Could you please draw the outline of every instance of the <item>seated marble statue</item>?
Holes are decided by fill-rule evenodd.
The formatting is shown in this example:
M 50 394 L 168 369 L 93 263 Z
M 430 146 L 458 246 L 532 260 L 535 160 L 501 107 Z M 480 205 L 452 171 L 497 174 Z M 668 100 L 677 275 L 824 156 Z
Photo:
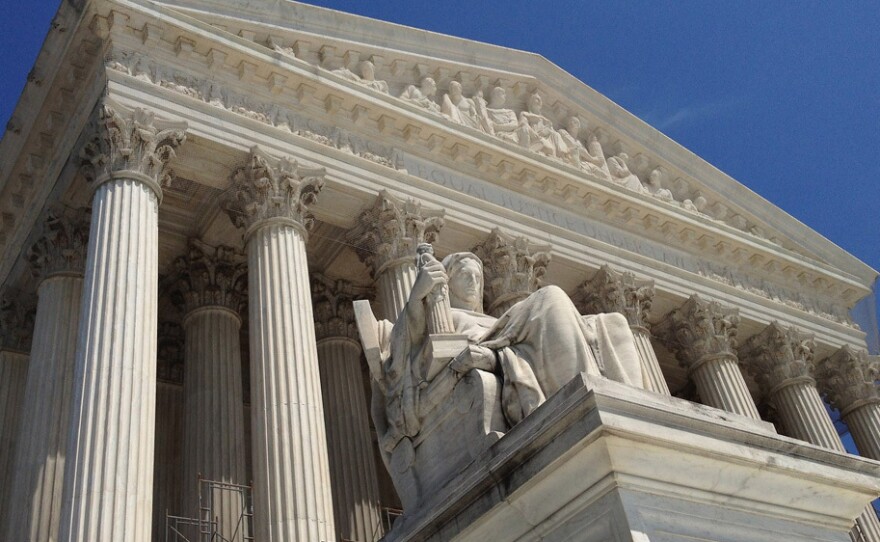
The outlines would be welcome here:
M 448 93 L 443 96 L 441 107 L 441 113 L 454 122 L 480 130 L 482 130 L 482 126 L 478 114 L 476 105 L 474 100 L 463 96 L 461 84 L 457 81 L 452 81 L 449 85 Z
M 536 92 L 531 94 L 527 102 L 527 111 L 521 112 L 519 117 L 520 127 L 520 145 L 550 157 L 557 157 L 565 146 L 560 135 L 553 127 L 553 122 L 542 114 L 543 98 Z
M 580 119 L 575 116 L 568 118 L 567 127 L 558 132 L 565 146 L 564 158 L 573 165 L 583 169 L 605 180 L 611 179 L 606 161 L 600 145 L 595 135 L 590 136 L 587 147 L 580 141 L 579 136 L 582 127 Z
M 500 374 L 502 378 L 501 400 L 504 415 L 511 426 L 519 422 L 563 386 L 582 372 L 598 375 L 638 387 L 642 387 L 642 374 L 633 336 L 624 316 L 617 313 L 581 317 L 566 293 L 555 285 L 541 288 L 509 309 L 497 319 L 482 312 L 483 290 L 482 261 L 472 253 L 456 253 L 445 257 L 442 263 L 432 258 L 419 270 L 408 301 L 392 329 L 390 347 L 391 361 L 386 367 L 386 377 L 413 371 L 424 376 L 428 340 L 426 299 L 439 288 L 447 288 L 455 334 L 466 336 L 468 345 L 449 364 L 449 368 L 462 375 L 475 368 Z M 406 414 L 390 403 L 387 412 L 390 424 L 405 423 Z
M 400 98 L 411 102 L 421 107 L 429 110 L 433 112 L 440 113 L 440 106 L 433 100 L 437 90 L 435 80 L 430 77 L 423 78 L 419 87 L 412 85 L 407 86 L 400 96 Z
M 664 201 L 671 202 L 675 200 L 671 191 L 662 187 L 662 182 L 664 174 L 662 168 L 658 167 L 652 170 L 648 177 L 645 189 L 655 197 Z
M 506 100 L 506 92 L 504 88 L 500 86 L 496 86 L 491 90 L 488 104 L 483 104 L 479 99 L 476 103 L 483 127 L 484 131 L 502 139 L 515 143 L 519 143 L 519 137 L 518 132 L 519 124 L 516 112 L 511 109 L 504 108 Z
M 638 177 L 630 171 L 627 165 L 628 155 L 625 153 L 620 153 L 619 155 L 611 157 L 607 161 L 612 180 L 615 183 L 631 190 L 642 193 L 646 192 L 645 188 Z
M 363 60 L 358 65 L 359 75 L 346 68 L 335 69 L 333 72 L 355 82 L 387 94 L 389 91 L 387 81 L 375 80 L 375 65 L 370 60 Z

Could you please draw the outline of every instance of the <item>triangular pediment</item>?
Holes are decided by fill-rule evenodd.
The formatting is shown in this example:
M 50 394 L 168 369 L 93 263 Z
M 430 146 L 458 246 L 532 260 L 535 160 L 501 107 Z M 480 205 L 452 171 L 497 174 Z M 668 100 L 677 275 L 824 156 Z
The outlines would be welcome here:
M 366 59 L 374 63 L 376 80 L 387 82 L 389 96 L 400 96 L 410 84 L 418 87 L 421 80 L 430 76 L 438 87 L 433 100 L 439 107 L 451 81 L 460 81 L 466 98 L 482 90 L 486 99 L 494 86 L 502 86 L 508 91 L 505 107 L 519 113 L 527 109 L 529 94 L 538 91 L 544 100 L 543 115 L 551 120 L 556 130 L 564 129 L 568 118 L 576 115 L 586 126 L 578 136 L 584 146 L 595 133 L 607 157 L 625 155 L 628 168 L 646 185 L 652 171 L 660 167 L 662 188 L 670 191 L 673 206 L 696 204 L 701 215 L 814 260 L 849 272 L 865 280 L 874 275 L 873 270 L 763 198 L 699 158 L 540 55 L 444 35 L 290 1 L 243 2 L 234 0 L 174 0 L 155 2 L 227 32 L 297 58 L 321 70 L 358 77 L 358 64 Z

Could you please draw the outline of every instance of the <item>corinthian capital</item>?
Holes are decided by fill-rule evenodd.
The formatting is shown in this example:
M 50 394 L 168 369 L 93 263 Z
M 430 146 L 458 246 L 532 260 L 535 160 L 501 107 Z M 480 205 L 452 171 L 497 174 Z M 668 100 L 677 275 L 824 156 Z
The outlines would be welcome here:
M 588 314 L 618 312 L 625 315 L 630 326 L 647 327 L 647 316 L 650 310 L 655 293 L 653 281 L 637 279 L 633 273 L 616 271 L 604 264 L 595 275 L 580 286 L 573 299 L 577 307 L 582 314 Z
M 44 218 L 41 235 L 27 252 L 27 259 L 35 275 L 45 278 L 58 273 L 82 274 L 84 269 L 89 231 L 89 213 L 85 210 L 79 210 L 59 205 L 49 209 Z
M 708 301 L 695 294 L 690 297 L 681 307 L 669 312 L 659 324 L 652 326 L 652 331 L 669 349 L 675 353 L 678 360 L 684 367 L 691 369 L 703 361 L 717 357 L 727 356 L 736 357 L 735 351 L 737 328 L 739 321 L 738 310 L 723 307 L 717 301 Z
M 525 298 L 540 287 L 550 259 L 550 246 L 534 244 L 524 237 L 516 237 L 503 233 L 495 228 L 483 242 L 475 246 L 472 250 L 483 262 L 485 303 L 490 314 L 497 315 L 513 304 Z
M 739 357 L 746 365 L 764 394 L 769 394 L 775 388 L 795 379 L 812 379 L 813 365 L 814 339 L 812 335 L 804 333 L 793 327 L 785 327 L 777 322 L 772 322 L 759 333 L 748 339 L 739 349 Z
M 166 185 L 171 174 L 167 164 L 175 155 L 175 149 L 185 141 L 187 124 L 183 122 L 168 121 L 157 118 L 153 112 L 140 108 L 131 109 L 105 101 L 97 109 L 91 125 L 92 135 L 80 152 L 81 168 L 87 179 L 96 185 L 118 177 L 128 178 L 144 182 L 161 198 L 161 187 Z
M 833 406 L 841 411 L 842 416 L 864 404 L 880 402 L 880 392 L 877 382 L 880 377 L 880 359 L 876 356 L 868 356 L 864 350 L 855 350 L 848 346 L 844 346 L 833 354 L 819 362 L 816 369 L 816 378 L 820 388 L 826 395 Z
M 170 298 L 185 314 L 202 307 L 211 306 L 224 307 L 239 313 L 247 290 L 247 271 L 246 258 L 244 254 L 230 247 L 221 245 L 214 247 L 192 238 L 189 243 L 187 254 L 175 259 L 175 272 L 170 283 Z
M 4 287 L 0 292 L 0 349 L 26 352 L 30 350 L 36 306 L 35 296 L 27 294 L 15 287 Z
M 314 219 L 308 208 L 315 203 L 324 185 L 325 170 L 321 168 L 307 168 L 287 158 L 276 160 L 254 146 L 245 165 L 235 170 L 231 176 L 232 186 L 229 196 L 220 204 L 236 226 L 248 230 L 265 221 L 279 220 L 301 227 L 304 233 L 312 227 Z
M 420 243 L 434 243 L 444 224 L 443 211 L 424 208 L 421 204 L 411 199 L 403 200 L 394 197 L 383 190 L 379 194 L 373 206 L 363 211 L 360 215 L 356 226 L 349 233 L 347 237 L 348 242 L 355 246 L 359 258 L 370 270 L 375 279 L 387 268 L 403 261 L 413 262 L 416 256 L 416 250 Z
M 354 317 L 353 301 L 367 298 L 366 292 L 344 280 L 332 280 L 318 273 L 313 273 L 311 277 L 312 294 L 316 336 L 317 340 L 335 337 L 343 337 L 358 341 L 359 337 Z

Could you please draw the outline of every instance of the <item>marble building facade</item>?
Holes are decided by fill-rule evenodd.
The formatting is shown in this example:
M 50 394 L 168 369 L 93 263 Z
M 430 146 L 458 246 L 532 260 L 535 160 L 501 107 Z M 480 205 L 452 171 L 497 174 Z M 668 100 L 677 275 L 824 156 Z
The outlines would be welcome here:
M 395 323 L 416 280 L 416 248 L 430 242 L 439 256 L 470 250 L 481 260 L 485 286 L 483 309 L 495 318 L 546 285 L 563 289 L 581 314 L 622 313 L 632 334 L 645 393 L 702 404 L 782 439 L 781 449 L 806 443 L 815 461 L 845 465 L 854 474 L 845 491 L 850 518 L 829 513 L 828 525 L 845 522 L 853 540 L 880 541 L 880 523 L 869 503 L 880 466 L 847 458 L 822 398 L 839 411 L 863 457 L 880 461 L 880 358 L 867 354 L 865 334 L 849 317 L 850 308 L 871 292 L 877 272 L 539 56 L 288 2 L 229 0 L 93 0 L 63 3 L 0 145 L 0 526 L 2 540 L 123 541 L 165 540 L 168 514 L 195 518 L 208 506 L 214 529 L 227 541 L 378 541 L 406 499 L 376 423 L 370 398 L 379 392 L 352 305 L 367 299 L 377 317 Z

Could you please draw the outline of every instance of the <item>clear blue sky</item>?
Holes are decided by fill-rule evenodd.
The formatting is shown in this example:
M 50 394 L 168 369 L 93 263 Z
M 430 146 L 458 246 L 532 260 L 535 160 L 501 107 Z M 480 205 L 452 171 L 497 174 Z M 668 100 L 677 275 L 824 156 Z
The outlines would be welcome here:
M 309 3 L 444 33 L 540 53 L 875 268 L 880 269 L 880 48 L 880 6 L 875 2 L 758 1 L 592 2 L 579 0 L 525 1 L 313 0 Z M 0 26 L 0 121 L 9 117 L 56 8 L 54 0 L 27 2 L 5 1 Z

